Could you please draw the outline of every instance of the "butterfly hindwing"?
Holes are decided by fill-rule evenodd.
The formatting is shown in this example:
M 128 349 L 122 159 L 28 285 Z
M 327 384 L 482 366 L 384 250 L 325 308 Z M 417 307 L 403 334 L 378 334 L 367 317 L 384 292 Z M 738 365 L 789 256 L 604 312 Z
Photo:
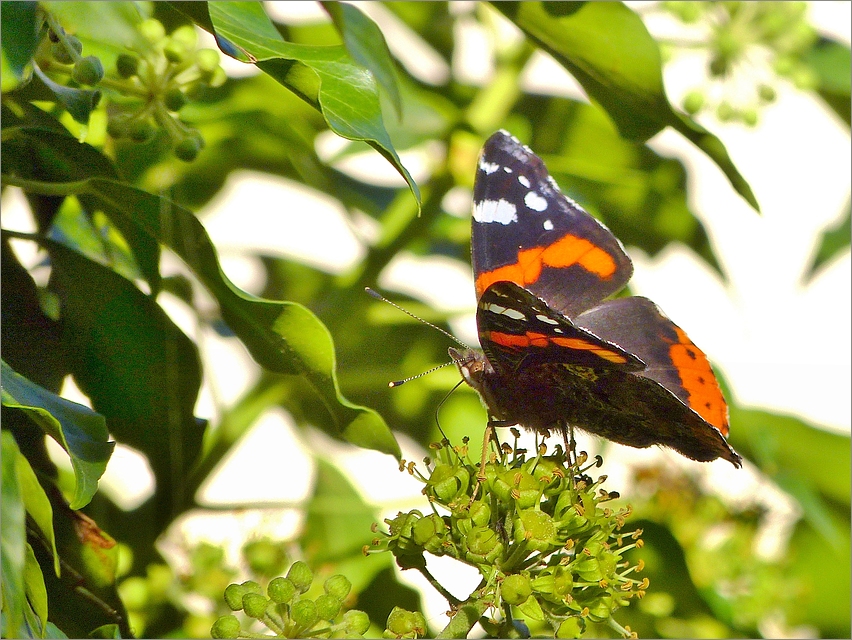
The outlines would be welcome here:
M 579 327 L 528 291 L 511 282 L 498 282 L 487 288 L 480 298 L 477 310 L 477 322 L 483 350 L 494 367 L 505 372 L 514 372 L 537 364 L 560 363 L 601 369 L 618 368 L 628 371 L 640 371 L 645 365 L 639 358 L 617 346 L 599 338 Z

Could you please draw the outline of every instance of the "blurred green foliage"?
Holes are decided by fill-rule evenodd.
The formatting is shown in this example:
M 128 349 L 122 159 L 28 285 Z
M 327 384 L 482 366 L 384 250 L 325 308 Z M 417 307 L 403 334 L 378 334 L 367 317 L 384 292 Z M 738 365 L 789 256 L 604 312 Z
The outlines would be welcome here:
M 708 73 L 679 111 L 663 93 L 661 61 L 677 54 L 677 43 L 664 43 L 662 54 L 637 13 L 620 3 L 385 3 L 381 8 L 398 27 L 430 50 L 447 77 L 429 80 L 391 53 L 401 46 L 354 5 L 329 5 L 322 24 L 274 23 L 258 3 L 2 2 L 2 185 L 22 188 L 33 215 L 35 233 L 2 232 L 3 441 L 3 636 L 198 636 L 228 610 L 210 600 L 240 573 L 267 579 L 296 554 L 323 579 L 342 572 L 353 586 L 343 605 L 365 611 L 379 634 L 397 609 L 418 609 L 418 596 L 394 577 L 389 554 L 362 556 L 379 515 L 338 468 L 316 451 L 317 474 L 301 534 L 283 547 L 257 541 L 240 568 L 231 567 L 218 549 L 194 549 L 187 576 L 166 565 L 155 544 L 169 527 L 196 506 L 196 491 L 262 414 L 283 406 L 300 428 L 317 427 L 333 437 L 399 456 L 391 428 L 424 444 L 436 439 L 434 411 L 458 377 L 446 370 L 390 393 L 386 383 L 446 361 L 446 340 L 362 294 L 402 250 L 469 263 L 469 219 L 447 213 L 448 195 L 471 189 L 478 147 L 498 127 L 509 129 L 541 155 L 563 189 L 606 223 L 624 243 L 654 255 L 675 241 L 718 269 L 713 244 L 689 209 L 683 164 L 656 154 L 643 143 L 662 128 L 672 127 L 709 155 L 744 199 L 757 208 L 753 193 L 718 138 L 690 117 L 707 107 L 752 125 L 785 78 L 821 99 L 849 126 L 849 47 L 816 35 L 801 3 L 664 3 L 658 8 L 689 24 L 708 24 Z M 646 547 L 630 551 L 630 562 L 644 562 L 651 585 L 644 599 L 620 612 L 619 621 L 641 635 L 664 637 L 766 636 L 801 631 L 827 637 L 850 637 L 850 441 L 791 417 L 732 406 L 732 444 L 772 483 L 790 495 L 800 512 L 776 556 L 755 552 L 769 524 L 760 499 L 741 506 L 726 504 L 677 470 L 653 467 L 636 472 L 633 526 L 644 528 Z M 266 278 L 262 291 L 248 294 L 226 279 L 198 211 L 220 193 L 232 173 L 246 169 L 280 177 L 334 200 L 353 221 L 366 217 L 377 231 L 358 263 L 335 275 L 293 260 L 260 256 Z M 239 339 L 259 365 L 257 381 L 211 425 L 193 414 L 203 375 L 210 376 L 197 344 L 165 313 L 158 296 L 166 291 L 191 305 L 202 289 L 216 301 L 218 312 L 196 310 L 195 320 Z M 125 512 L 95 487 L 113 447 L 110 437 L 146 455 L 157 483 L 152 498 Z M 594 104 L 523 90 L 521 76 L 535 50 L 547 51 L 582 84 Z M 495 50 L 493 80 L 482 87 L 455 75 L 459 28 L 472 23 L 483 30 Z M 401 176 L 400 186 L 380 185 L 344 172 L 335 161 L 372 148 Z M 485 415 L 470 389 L 460 389 L 443 404 L 442 421 L 478 438 Z M 215 33 L 220 53 L 255 65 L 260 73 L 227 79 L 213 55 L 197 50 L 195 28 Z M 723 106 L 712 87 L 737 73 L 755 88 L 753 103 Z M 52 270 L 46 285 L 21 263 L 12 242 L 35 244 Z M 844 224 L 825 235 L 814 269 L 849 248 L 848 206 Z M 433 152 L 428 174 L 415 182 L 399 154 L 428 147 Z M 162 277 L 160 262 L 164 248 L 180 257 L 193 277 Z M 46 434 L 63 446 L 73 465 L 73 477 L 56 468 L 46 450 Z M 773 51 L 769 79 L 743 63 L 754 46 Z M 93 411 L 58 397 L 66 375 L 90 398 Z M 331 160 L 318 152 L 318 142 L 336 134 L 347 141 Z M 522 37 L 506 40 L 497 25 L 512 21 Z M 208 609 L 187 607 L 191 594 L 209 599 Z M 612 635 L 614 629 L 590 624 L 587 634 Z M 421 315 L 442 324 L 446 316 L 427 308 Z

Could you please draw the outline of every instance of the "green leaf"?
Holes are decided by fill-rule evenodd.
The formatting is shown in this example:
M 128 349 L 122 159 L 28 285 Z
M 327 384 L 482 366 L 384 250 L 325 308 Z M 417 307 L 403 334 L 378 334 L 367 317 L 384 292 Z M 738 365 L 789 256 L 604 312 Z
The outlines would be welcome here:
M 336 562 L 354 556 L 360 556 L 362 548 L 365 544 L 369 544 L 374 535 L 371 531 L 371 525 L 378 520 L 373 508 L 366 504 L 358 492 L 339 470 L 329 462 L 321 458 L 317 458 L 316 477 L 314 493 L 307 507 L 307 518 L 301 540 L 305 549 L 309 550 L 311 564 L 318 566 L 323 563 Z
M 852 242 L 852 208 L 847 200 L 845 216 L 838 222 L 823 233 L 811 266 L 804 275 L 806 282 L 810 280 L 820 268 L 842 252 L 848 251 Z
M 352 59 L 344 46 L 310 46 L 285 42 L 265 13 L 261 4 L 253 2 L 208 2 L 209 14 L 217 36 L 222 36 L 239 48 L 246 60 L 256 62 L 257 66 L 322 113 L 330 128 L 343 138 L 366 141 L 392 164 L 407 182 L 419 205 L 420 201 L 419 189 L 407 170 L 401 163 L 384 126 L 376 81 L 372 73 Z
M 62 300 L 63 336 L 69 366 L 81 390 L 90 397 L 94 408 L 105 416 L 111 433 L 119 440 L 145 453 L 157 478 L 157 516 L 167 520 L 181 500 L 187 499 L 182 493 L 189 470 L 200 452 L 204 423 L 195 419 L 193 412 L 201 381 L 200 364 L 196 348 L 154 300 L 140 291 L 135 284 L 111 270 L 58 243 L 43 241 L 50 254 L 53 269 L 50 287 Z
M 71 184 L 60 185 L 30 184 L 28 188 L 35 191 L 77 193 L 91 196 L 110 217 L 126 217 L 151 237 L 175 251 L 195 272 L 198 277 L 218 301 L 225 321 L 244 343 L 257 362 L 271 371 L 301 376 L 321 397 L 335 426 L 329 432 L 360 446 L 373 449 L 399 457 L 399 447 L 384 421 L 376 412 L 349 402 L 340 392 L 336 375 L 336 359 L 333 342 L 329 331 L 313 313 L 301 305 L 291 302 L 266 300 L 249 295 L 235 287 L 222 272 L 213 246 L 203 227 L 193 214 L 165 199 L 111 180 L 93 179 Z M 148 378 L 136 384 L 151 384 Z M 140 345 L 140 354 L 146 351 Z
M 852 76 L 852 55 L 849 46 L 826 38 L 821 38 L 804 56 L 804 60 L 815 73 L 819 81 L 817 91 L 830 107 L 849 125 L 852 108 L 850 104 L 850 76 Z
M 24 587 L 24 576 L 26 557 L 25 511 L 20 487 L 17 480 L 17 460 L 20 452 L 10 431 L 2 430 L 2 451 L 0 457 L 2 468 L 2 523 L 0 527 L 0 566 L 2 573 L 0 584 L 2 591 L 3 636 L 11 638 L 20 637 L 21 629 L 24 619 L 24 609 L 26 602 Z
M 74 472 L 76 483 L 71 505 L 76 510 L 89 503 L 97 488 L 99 479 L 102 475 L 116 443 L 108 441 L 109 436 L 104 417 L 83 406 L 60 397 L 33 383 L 15 372 L 3 361 L 2 366 L 2 402 L 4 406 L 23 411 L 64 449 L 69 455 Z
M 18 78 L 22 78 L 24 69 L 31 59 L 38 46 L 38 39 L 37 2 L 2 2 L 2 11 L 0 11 L 0 30 L 2 30 L 2 49 L 10 67 Z
M 712 158 L 721 168 L 737 191 L 757 210 L 758 204 L 750 187 L 732 163 L 721 141 L 685 115 L 675 111 L 666 97 L 663 85 L 659 47 L 638 15 L 620 2 L 499 2 L 492 5 L 509 18 L 533 41 L 550 54 L 580 82 L 590 99 L 606 111 L 624 138 L 643 141 L 670 125 L 684 135 Z
M 383 34 L 376 24 L 354 5 L 342 2 L 322 2 L 323 8 L 328 12 L 341 35 L 348 52 L 356 62 L 370 70 L 383 90 L 388 94 L 398 114 L 402 115 L 402 104 L 397 82 L 394 64 Z
M 795 478 L 795 482 L 806 485 L 828 498 L 840 504 L 849 505 L 852 461 L 849 435 L 836 433 L 817 428 L 795 417 L 762 411 L 731 406 L 731 443 L 741 453 L 760 466 L 761 470 L 773 477 L 785 474 Z
M 27 515 L 31 517 L 50 547 L 54 560 L 54 570 L 57 576 L 60 574 L 60 562 L 57 550 L 53 525 L 53 511 L 49 500 L 44 490 L 38 481 L 36 475 L 25 456 L 19 453 L 16 467 L 18 483 L 21 489 L 23 499 Z M 4 368 L 8 366 L 3 362 L 4 378 L 7 372 Z
M 40 628 L 44 629 L 47 623 L 48 611 L 48 598 L 42 571 L 31 546 L 27 543 L 26 550 L 26 556 L 24 574 L 24 586 L 29 606 L 32 608 L 40 623 Z M 54 547 L 54 556 L 56 559 L 57 569 L 59 560 Z

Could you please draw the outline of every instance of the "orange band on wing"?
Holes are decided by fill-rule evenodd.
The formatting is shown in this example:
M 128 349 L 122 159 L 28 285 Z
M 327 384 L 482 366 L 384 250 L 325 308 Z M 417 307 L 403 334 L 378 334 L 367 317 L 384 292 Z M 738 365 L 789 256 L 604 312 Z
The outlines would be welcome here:
M 688 337 L 682 329 L 674 326 L 679 342 L 669 348 L 670 357 L 679 374 L 683 386 L 689 394 L 688 405 L 709 423 L 715 427 L 726 437 L 729 432 L 727 406 L 715 376 L 705 355 Z
M 527 332 L 522 335 L 491 331 L 488 336 L 491 341 L 504 347 L 513 348 L 539 347 L 544 348 L 551 344 L 577 350 L 589 351 L 601 358 L 617 364 L 628 362 L 623 355 L 601 347 L 600 345 L 577 338 L 557 337 L 534 332 Z
M 609 279 L 616 272 L 616 263 L 610 254 L 583 238 L 568 234 L 556 242 L 544 247 L 536 247 L 518 252 L 518 262 L 479 274 L 476 280 L 477 295 L 481 295 L 492 283 L 500 281 L 508 281 L 524 286 L 537 281 L 544 267 L 565 268 L 576 264 L 604 279 Z

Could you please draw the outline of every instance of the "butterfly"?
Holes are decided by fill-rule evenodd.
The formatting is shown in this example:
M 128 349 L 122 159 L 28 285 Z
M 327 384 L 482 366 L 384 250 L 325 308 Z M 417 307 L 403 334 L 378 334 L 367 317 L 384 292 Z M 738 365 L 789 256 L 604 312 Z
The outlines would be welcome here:
M 477 391 L 496 424 L 519 425 L 547 435 L 552 429 L 578 429 L 632 447 L 664 446 L 698 462 L 722 458 L 740 468 L 742 458 L 728 445 L 729 422 L 727 404 L 706 355 L 649 299 L 637 296 L 606 299 L 624 288 L 633 273 L 632 263 L 618 239 L 601 223 L 561 192 L 540 158 L 508 132 L 500 130 L 487 139 L 478 160 L 473 203 L 471 254 L 477 298 L 477 329 L 482 350 L 450 348 L 450 354 L 466 382 Z

